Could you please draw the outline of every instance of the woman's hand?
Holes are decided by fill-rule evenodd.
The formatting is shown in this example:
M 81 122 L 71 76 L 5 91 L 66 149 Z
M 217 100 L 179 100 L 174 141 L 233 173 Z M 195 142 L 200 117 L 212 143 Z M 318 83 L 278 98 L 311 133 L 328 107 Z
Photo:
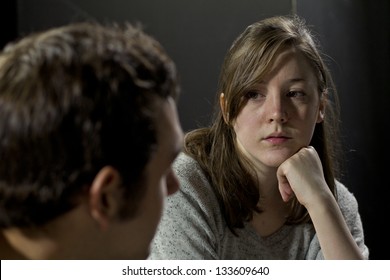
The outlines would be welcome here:
M 332 195 L 324 177 L 321 161 L 316 151 L 312 146 L 302 148 L 295 154 L 281 164 L 277 171 L 277 176 L 279 184 L 279 190 L 284 201 L 288 201 L 291 197 L 295 195 L 299 202 L 307 208 L 315 202 L 316 203 L 324 196 Z

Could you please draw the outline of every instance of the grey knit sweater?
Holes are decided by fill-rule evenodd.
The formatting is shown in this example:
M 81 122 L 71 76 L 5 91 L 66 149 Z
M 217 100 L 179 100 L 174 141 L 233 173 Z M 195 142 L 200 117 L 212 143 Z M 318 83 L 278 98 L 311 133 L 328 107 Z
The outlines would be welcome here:
M 151 248 L 151 254 L 149 259 L 235 259 L 265 259 L 269 260 L 276 259 L 322 259 L 323 255 L 314 229 L 311 224 L 293 225 L 286 225 L 268 237 L 260 237 L 248 223 L 243 229 L 237 229 L 238 237 L 231 233 L 227 226 L 223 217 L 215 194 L 199 165 L 194 159 L 182 153 L 175 162 L 174 167 L 181 185 L 179 191 L 168 198 L 166 208 Z M 368 259 L 369 252 L 364 242 L 364 237 L 361 219 L 359 214 L 357 201 L 353 195 L 345 186 L 337 182 L 338 202 L 351 232 L 365 258 Z

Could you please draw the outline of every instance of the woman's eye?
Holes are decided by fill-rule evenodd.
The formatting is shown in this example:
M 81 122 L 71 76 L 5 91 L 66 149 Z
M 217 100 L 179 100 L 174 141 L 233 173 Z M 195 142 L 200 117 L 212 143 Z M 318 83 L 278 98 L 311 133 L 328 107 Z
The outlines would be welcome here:
M 245 97 L 248 99 L 254 99 L 258 98 L 260 94 L 258 92 L 252 91 L 250 91 L 246 93 Z
M 290 91 L 287 93 L 287 97 L 301 97 L 305 95 L 304 92 L 300 91 Z

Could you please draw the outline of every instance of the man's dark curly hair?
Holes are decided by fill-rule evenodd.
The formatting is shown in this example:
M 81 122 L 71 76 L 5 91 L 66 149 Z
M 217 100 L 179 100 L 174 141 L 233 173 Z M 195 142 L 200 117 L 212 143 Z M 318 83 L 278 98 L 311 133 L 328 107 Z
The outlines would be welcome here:
M 109 165 L 117 169 L 122 176 L 125 196 L 130 197 L 133 201 L 122 215 L 128 215 L 135 211 L 137 198 L 142 194 L 143 171 L 157 146 L 156 124 L 157 120 L 155 116 L 157 99 L 176 98 L 179 92 L 178 80 L 174 64 L 160 44 L 140 28 L 128 23 L 107 25 L 89 22 L 75 23 L 30 35 L 5 47 L 0 56 L 0 227 L 21 227 L 43 224 L 73 208 L 79 195 L 87 190 L 93 179 L 102 167 Z

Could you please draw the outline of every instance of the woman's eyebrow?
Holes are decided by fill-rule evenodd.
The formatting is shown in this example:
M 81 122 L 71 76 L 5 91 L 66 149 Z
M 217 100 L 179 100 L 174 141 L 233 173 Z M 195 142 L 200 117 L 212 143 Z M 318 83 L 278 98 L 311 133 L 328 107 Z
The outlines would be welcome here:
M 304 82 L 307 81 L 303 78 L 290 78 L 292 79 L 288 79 L 287 82 L 292 83 L 300 82 Z
M 297 78 L 291 78 L 286 80 L 287 83 L 293 83 L 302 82 L 306 82 L 307 80 L 303 78 L 299 77 L 295 77 Z M 255 84 L 258 86 L 266 85 L 268 84 L 267 81 L 263 80 L 262 80 Z

